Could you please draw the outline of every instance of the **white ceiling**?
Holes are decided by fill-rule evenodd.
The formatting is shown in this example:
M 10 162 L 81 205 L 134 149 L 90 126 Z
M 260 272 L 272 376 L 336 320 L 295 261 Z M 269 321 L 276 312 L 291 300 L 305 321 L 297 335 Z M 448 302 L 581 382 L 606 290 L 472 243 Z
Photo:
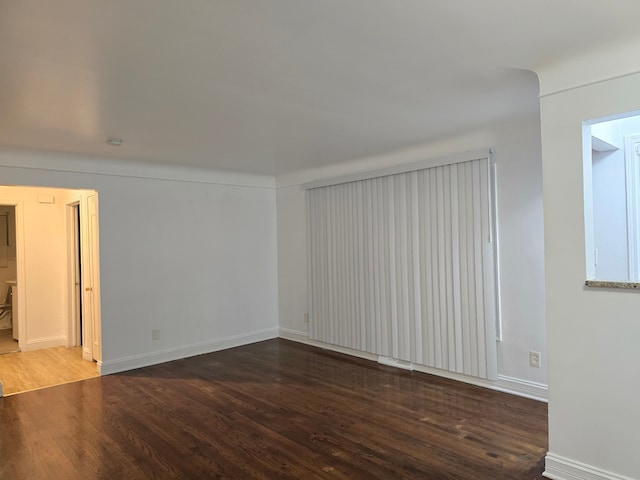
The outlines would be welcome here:
M 593 48 L 638 37 L 639 0 L 95 0 L 0 0 L 0 145 L 206 167 L 252 173 L 276 174 L 362 157 L 445 137 L 488 123 L 537 112 L 538 83 L 531 70 Z M 108 147 L 105 142 L 111 135 L 125 140 L 122 147 Z

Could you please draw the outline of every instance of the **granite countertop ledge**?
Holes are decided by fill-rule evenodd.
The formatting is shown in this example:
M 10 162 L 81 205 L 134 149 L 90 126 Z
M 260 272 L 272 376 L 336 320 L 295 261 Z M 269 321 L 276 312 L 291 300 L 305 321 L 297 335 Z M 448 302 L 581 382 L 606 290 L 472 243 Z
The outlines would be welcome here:
M 613 288 L 617 289 L 638 290 L 640 291 L 640 283 L 636 282 L 617 281 L 595 280 L 588 280 L 584 283 L 587 287 L 598 288 Z

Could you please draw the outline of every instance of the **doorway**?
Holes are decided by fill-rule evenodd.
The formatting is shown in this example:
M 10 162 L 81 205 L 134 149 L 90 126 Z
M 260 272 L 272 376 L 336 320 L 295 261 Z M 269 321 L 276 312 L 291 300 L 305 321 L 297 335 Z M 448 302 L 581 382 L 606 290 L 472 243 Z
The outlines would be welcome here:
M 102 358 L 100 302 L 98 194 L 95 190 L 64 189 L 40 187 L 0 187 L 0 204 L 14 208 L 16 238 L 14 259 L 16 267 L 14 279 L 17 285 L 17 292 L 14 296 L 14 324 L 18 326 L 18 345 L 22 352 L 55 347 L 76 348 L 80 359 L 100 362 Z
M 69 326 L 69 345 L 83 347 L 83 328 L 81 283 L 82 275 L 82 271 L 80 213 L 80 202 L 75 201 L 67 205 L 68 224 L 68 238 L 67 243 L 69 250 L 69 313 L 70 317 Z
M 69 263 L 68 268 L 69 320 L 68 346 L 82 346 L 82 355 L 85 360 L 96 361 L 101 361 L 100 297 L 99 292 L 99 243 L 98 198 L 97 191 L 78 191 L 79 196 L 66 204 L 67 212 L 67 247 Z
M 13 299 L 17 293 L 16 280 L 16 250 L 15 217 L 15 207 L 11 205 L 0 205 L 0 354 L 11 353 L 19 350 L 17 324 L 14 326 L 14 310 L 16 310 Z

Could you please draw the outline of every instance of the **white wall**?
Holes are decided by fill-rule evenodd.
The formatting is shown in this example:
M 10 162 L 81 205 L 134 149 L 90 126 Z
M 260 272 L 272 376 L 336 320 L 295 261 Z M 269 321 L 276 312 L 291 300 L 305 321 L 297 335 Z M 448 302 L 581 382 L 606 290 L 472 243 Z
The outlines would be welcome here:
M 0 184 L 39 185 L 98 190 L 99 202 L 103 361 L 101 370 L 106 373 L 277 336 L 277 286 L 276 207 L 273 178 L 167 167 L 3 149 L 0 153 Z M 151 341 L 151 329 L 160 329 L 160 341 Z
M 624 149 L 607 152 L 599 152 L 593 151 L 592 162 L 594 246 L 598 251 L 598 263 L 595 267 L 596 278 L 606 280 L 628 280 L 627 228 L 626 189 Z
M 505 340 L 499 344 L 499 379 L 495 386 L 539 397 L 546 397 L 546 337 L 544 307 L 544 271 L 543 248 L 542 183 L 539 117 L 511 121 L 508 125 L 497 125 L 463 136 L 415 148 L 329 167 L 279 176 L 277 180 L 280 327 L 282 336 L 307 341 L 308 328 L 304 316 L 307 310 L 306 219 L 305 194 L 301 185 L 306 182 L 443 156 L 457 154 L 469 150 L 492 147 L 496 150 L 492 157 L 498 165 L 498 189 L 501 269 L 502 311 Z M 529 350 L 541 352 L 543 368 L 529 367 Z
M 586 276 L 582 152 L 582 121 L 640 109 L 640 73 L 603 81 L 589 82 L 589 76 L 594 74 L 594 61 L 585 58 L 583 64 L 575 63 L 571 71 L 572 77 L 582 64 L 583 86 L 554 92 L 550 86 L 563 84 L 562 75 L 568 75 L 565 65 L 555 70 L 551 67 L 541 71 L 541 85 L 548 94 L 541 99 L 541 109 L 545 227 L 546 300 L 549 356 L 549 453 L 547 457 L 547 472 L 559 479 L 640 479 L 640 434 L 639 381 L 640 349 L 638 345 L 640 338 L 640 296 L 636 291 L 592 289 L 583 286 Z M 608 70 L 596 69 L 599 79 L 607 74 Z

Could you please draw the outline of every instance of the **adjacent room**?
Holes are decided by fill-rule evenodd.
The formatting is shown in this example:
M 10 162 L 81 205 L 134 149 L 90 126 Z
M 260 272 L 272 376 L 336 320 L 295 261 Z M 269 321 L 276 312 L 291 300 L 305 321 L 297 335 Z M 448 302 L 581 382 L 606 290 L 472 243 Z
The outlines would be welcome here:
M 16 289 L 16 260 L 15 247 L 16 243 L 15 238 L 15 206 L 3 205 L 0 208 L 0 287 L 0 298 L 4 299 L 0 308 L 0 353 L 10 353 L 18 351 L 18 336 L 17 325 L 14 326 L 15 308 L 13 301 L 13 296 Z
M 7 289 L 0 329 L 0 365 L 4 395 L 40 388 L 99 375 L 95 361 L 100 358 L 100 306 L 97 200 L 97 191 L 22 186 L 14 187 L 0 186 L 0 201 L 4 204 L 0 209 L 0 221 L 4 226 L 0 233 L 7 245 L 2 249 L 6 260 L 0 259 L 0 278 Z
M 0 478 L 333 478 L 631 480 L 640 478 L 637 398 L 640 330 L 638 198 L 631 190 L 640 186 L 634 115 L 640 112 L 639 5 L 636 0 L 484 1 L 207 1 L 157 2 L 141 0 L 39 2 L 23 0 L 0 5 L 0 105 L 0 416 Z M 40 375 L 57 379 L 51 389 L 37 382 Z

